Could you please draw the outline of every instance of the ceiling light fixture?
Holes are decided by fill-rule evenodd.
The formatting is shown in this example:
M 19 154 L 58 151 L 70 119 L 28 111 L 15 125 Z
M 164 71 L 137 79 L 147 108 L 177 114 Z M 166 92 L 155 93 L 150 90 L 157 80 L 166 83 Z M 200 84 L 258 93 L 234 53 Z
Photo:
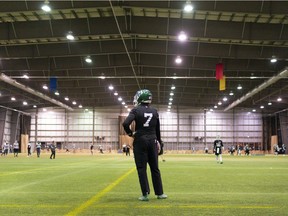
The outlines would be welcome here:
M 37 108 L 37 105 L 33 105 L 33 108 Z
M 242 88 L 243 87 L 239 84 L 237 87 L 238 90 L 241 90 Z
M 171 90 L 175 90 L 176 87 L 173 85 L 171 88 Z
M 108 89 L 109 87 L 109 90 L 113 90 L 114 89 L 113 85 L 109 85 Z
M 42 87 L 43 89 L 48 90 L 48 87 L 45 83 Z
M 178 36 L 178 40 L 182 42 L 186 41 L 188 37 L 187 38 L 187 34 L 183 31 L 181 31 Z
M 14 101 L 17 99 L 15 97 L 11 97 L 11 100 Z
M 222 102 L 220 101 L 219 100 L 218 105 L 222 105 Z
M 114 95 L 117 96 L 118 96 L 118 92 L 114 92 Z
M 213 107 L 216 109 L 219 107 L 216 105 Z
M 232 91 L 228 94 L 231 96 L 235 95 L 234 94 Z
M 188 0 L 185 5 L 184 7 L 184 11 L 187 12 L 191 12 L 193 9 L 193 5 L 192 7 L 191 1 Z
M 224 96 L 223 101 L 227 101 L 228 99 L 229 98 L 225 97 Z
M 92 60 L 90 56 L 88 56 L 85 58 L 85 62 L 88 63 L 92 63 Z
M 104 74 L 102 72 L 101 76 L 98 77 L 101 79 L 105 79 L 106 78 Z
M 173 101 L 173 98 L 169 98 L 169 101 Z
M 81 104 L 77 107 L 82 108 L 83 106 Z
M 277 62 L 277 58 L 274 56 L 272 56 L 272 58 L 270 60 L 271 63 L 276 63 Z
M 27 105 L 29 104 L 25 101 L 23 101 L 23 105 Z
M 179 56 L 177 56 L 175 60 L 176 65 L 177 64 L 181 64 L 182 62 L 182 58 Z
M 69 97 L 67 97 L 63 98 L 67 101 L 69 101 Z
M 170 105 L 172 105 L 172 102 L 167 103 Z
M 263 104 L 262 106 L 260 106 L 261 109 L 265 109 L 264 108 Z
M 252 112 L 256 112 L 256 109 L 253 109 Z
M 120 96 L 118 99 L 118 101 L 122 101 L 123 100 Z
M 43 5 L 42 5 L 41 9 L 46 12 L 50 12 L 51 11 L 51 7 L 49 5 L 49 1 L 47 0 L 45 0 Z
M 281 102 L 282 100 L 281 96 L 280 98 L 279 96 L 277 99 L 278 102 Z
M 22 78 L 27 79 L 29 79 L 29 76 L 26 74 L 25 73 L 22 77 Z
M 72 104 L 75 105 L 78 103 L 75 101 L 73 101 Z
M 71 31 L 70 30 L 66 36 L 67 39 L 69 40 L 73 40 L 76 38 L 73 36 L 73 32 Z
M 272 102 L 268 102 L 268 105 L 271 106 L 272 104 Z
M 57 91 L 56 90 L 54 94 L 58 96 L 61 94 Z
M 171 91 L 170 96 L 173 96 L 175 94 L 172 92 Z

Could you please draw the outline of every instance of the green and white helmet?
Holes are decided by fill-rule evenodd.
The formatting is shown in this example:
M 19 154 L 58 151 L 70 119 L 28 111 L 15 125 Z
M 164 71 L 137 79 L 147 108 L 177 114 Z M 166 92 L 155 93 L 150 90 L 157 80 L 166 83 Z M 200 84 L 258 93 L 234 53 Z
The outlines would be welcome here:
M 134 97 L 133 104 L 134 102 L 134 106 L 136 106 L 142 103 L 149 103 L 149 105 L 152 101 L 152 94 L 149 90 L 145 89 L 137 91 Z

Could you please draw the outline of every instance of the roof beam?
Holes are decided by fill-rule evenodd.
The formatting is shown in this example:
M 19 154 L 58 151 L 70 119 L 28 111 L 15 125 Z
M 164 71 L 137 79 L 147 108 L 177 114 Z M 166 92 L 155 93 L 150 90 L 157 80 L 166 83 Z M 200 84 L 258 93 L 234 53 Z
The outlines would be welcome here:
M 63 108 L 67 109 L 71 111 L 73 111 L 73 108 L 70 107 L 63 103 L 45 95 L 42 93 L 35 90 L 20 83 L 13 79 L 12 79 L 4 74 L 5 73 L 1 73 L 0 80 L 16 87 L 29 93 L 39 97 L 45 100 Z
M 226 111 L 227 111 L 235 107 L 243 102 L 249 98 L 253 96 L 279 80 L 288 76 L 288 67 L 286 67 L 279 73 L 263 83 L 257 87 L 250 91 L 246 94 L 237 100 L 231 103 L 228 107 L 223 110 Z

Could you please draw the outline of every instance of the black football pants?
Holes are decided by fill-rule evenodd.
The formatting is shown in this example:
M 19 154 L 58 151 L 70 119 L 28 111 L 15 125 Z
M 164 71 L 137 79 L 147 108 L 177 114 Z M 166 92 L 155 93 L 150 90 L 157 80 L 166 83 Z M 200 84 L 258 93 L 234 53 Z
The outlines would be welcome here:
M 163 189 L 160 171 L 158 165 L 158 154 L 156 138 L 151 136 L 143 135 L 143 136 L 135 138 L 133 145 L 133 149 L 135 161 L 142 193 L 142 195 L 145 195 L 150 194 L 150 189 L 147 174 L 147 163 L 149 164 L 151 172 L 153 186 L 155 194 L 156 195 L 162 195 L 163 193 Z

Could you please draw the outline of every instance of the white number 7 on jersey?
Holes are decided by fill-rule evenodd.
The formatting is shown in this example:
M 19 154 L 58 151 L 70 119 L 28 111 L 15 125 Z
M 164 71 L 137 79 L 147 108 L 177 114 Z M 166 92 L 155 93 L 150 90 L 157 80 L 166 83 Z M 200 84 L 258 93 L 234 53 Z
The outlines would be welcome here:
M 151 120 L 153 116 L 153 113 L 144 113 L 144 117 L 147 118 L 148 117 L 147 121 L 142 125 L 145 127 L 149 127 L 149 123 Z

